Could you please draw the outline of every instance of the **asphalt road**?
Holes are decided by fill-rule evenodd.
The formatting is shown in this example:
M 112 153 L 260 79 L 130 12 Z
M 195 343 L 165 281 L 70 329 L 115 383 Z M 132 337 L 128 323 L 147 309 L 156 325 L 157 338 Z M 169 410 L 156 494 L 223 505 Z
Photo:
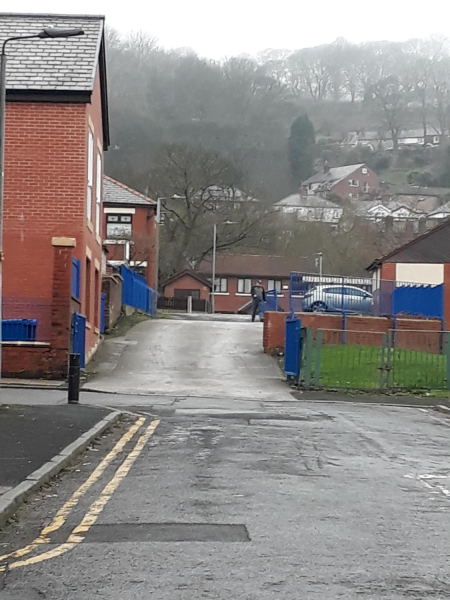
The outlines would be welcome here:
M 351 403 L 322 403 L 274 400 L 274 380 L 256 377 L 264 411 L 248 402 L 246 412 L 231 409 L 214 415 L 207 406 L 161 417 L 155 432 L 136 449 L 135 442 L 153 420 L 149 415 L 137 434 L 114 459 L 43 546 L 34 547 L 28 555 L 0 562 L 8 567 L 0 576 L 0 600 L 62 599 L 67 600 L 110 600 L 289 599 L 448 599 L 450 595 L 449 555 L 450 525 L 450 421 L 444 416 L 427 409 Z M 135 419 L 130 415 L 122 427 L 116 429 L 50 488 L 41 493 L 0 536 L 0 555 L 24 547 L 38 535 L 42 525 L 49 523 L 59 508 L 85 481 Z M 121 368 L 112 370 L 109 379 L 120 387 Z M 243 343 L 254 361 L 251 333 Z M 84 518 L 84 528 L 73 538 L 69 536 Z M 151 340 L 144 342 L 143 361 L 150 352 Z M 162 351 L 161 363 L 174 361 Z M 73 547 L 60 545 L 74 538 Z

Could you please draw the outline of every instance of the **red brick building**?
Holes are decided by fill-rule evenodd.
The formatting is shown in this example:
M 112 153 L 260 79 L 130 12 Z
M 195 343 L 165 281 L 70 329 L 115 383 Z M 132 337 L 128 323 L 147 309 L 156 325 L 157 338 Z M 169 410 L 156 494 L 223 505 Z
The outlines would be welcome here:
M 47 342 L 56 335 L 52 330 L 56 323 L 54 314 L 56 273 L 55 250 L 60 257 L 58 269 L 72 269 L 72 256 L 78 259 L 81 271 L 79 297 L 72 298 L 72 310 L 86 315 L 86 352 L 88 358 L 96 349 L 100 334 L 100 299 L 102 264 L 102 240 L 101 236 L 103 155 L 109 144 L 108 106 L 105 59 L 104 18 L 87 16 L 13 15 L 0 15 L 0 42 L 8 37 L 33 35 L 48 27 L 83 29 L 84 35 L 72 38 L 49 40 L 22 40 L 7 45 L 8 65 L 6 76 L 7 94 L 5 148 L 4 213 L 4 284 L 3 293 L 5 318 L 25 317 L 38 319 L 38 341 Z M 70 315 L 64 325 L 64 337 L 70 327 Z M 61 272 L 61 279 L 67 283 L 66 274 Z M 64 252 L 54 248 L 68 248 Z
M 375 194 L 379 187 L 380 181 L 377 175 L 365 164 L 358 164 L 347 166 L 330 168 L 326 165 L 321 172 L 317 173 L 302 183 L 301 188 L 301 193 L 310 195 L 327 193 L 336 195 L 344 199 L 360 199 L 369 198 Z
M 287 311 L 289 300 L 288 294 L 290 273 L 294 271 L 307 271 L 307 264 L 304 258 L 298 257 L 287 257 L 264 255 L 240 255 L 222 254 L 217 256 L 216 267 L 215 296 L 215 312 L 230 313 L 246 312 L 251 298 L 250 289 L 260 278 L 266 291 L 277 289 L 278 293 L 279 305 Z M 212 267 L 211 258 L 202 262 L 199 266 L 199 272 L 211 280 L 212 274 Z
M 380 289 L 383 281 L 388 281 L 437 285 L 444 285 L 444 318 L 446 330 L 450 329 L 450 218 L 441 224 L 395 249 L 387 254 L 373 261 L 368 269 L 372 274 L 374 291 Z
M 205 277 L 189 269 L 187 269 L 165 280 L 161 285 L 162 295 L 166 298 L 178 298 L 183 299 L 190 296 L 194 299 L 209 301 L 212 287 L 211 281 Z
M 152 199 L 109 177 L 104 176 L 103 193 L 103 229 L 104 243 L 108 251 L 108 263 L 112 265 L 127 264 L 135 271 L 144 276 L 149 286 L 156 289 L 158 284 L 158 242 L 157 203 Z

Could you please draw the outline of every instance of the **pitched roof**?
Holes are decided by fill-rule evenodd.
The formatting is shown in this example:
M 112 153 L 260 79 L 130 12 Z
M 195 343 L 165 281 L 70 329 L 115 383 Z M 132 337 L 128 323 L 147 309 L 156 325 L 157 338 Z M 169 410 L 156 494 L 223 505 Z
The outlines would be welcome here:
M 212 283 L 207 278 L 196 272 L 190 269 L 184 269 L 184 270 L 175 274 L 167 279 L 161 283 L 161 287 L 163 288 L 169 284 L 180 279 L 185 276 L 189 276 L 210 288 L 212 288 Z
M 0 13 L 0 44 L 10 37 L 34 35 L 46 28 L 68 29 L 75 28 L 83 29 L 84 35 L 70 38 L 21 40 L 9 42 L 6 47 L 7 63 L 6 78 L 7 97 L 19 100 L 27 99 L 32 95 L 38 99 L 46 100 L 50 94 L 54 101 L 56 93 L 63 102 L 65 96 L 70 95 L 70 101 L 90 102 L 98 67 L 100 79 L 104 146 L 106 150 L 109 145 L 109 129 L 104 32 L 104 16 Z
M 388 253 L 372 262 L 366 269 L 371 272 L 385 262 L 426 263 L 450 263 L 450 219 L 443 220 L 443 222 L 427 232 L 400 246 Z
M 281 207 L 285 206 L 288 207 L 297 207 L 320 208 L 341 208 L 339 204 L 331 201 L 319 195 L 310 195 L 292 194 L 275 203 L 275 206 Z
M 339 167 L 335 167 L 331 168 L 327 171 L 322 171 L 314 175 L 305 181 L 304 181 L 302 185 L 308 185 L 314 183 L 331 184 L 335 184 L 344 179 L 353 173 L 357 170 L 366 165 L 362 164 L 358 164 L 356 165 L 352 165 Z
M 157 203 L 153 200 L 120 182 L 117 181 L 112 178 L 105 175 L 103 179 L 103 202 L 106 204 L 122 204 L 155 206 Z
M 8 14 L 0 13 L 0 43 L 11 36 L 24 36 L 36 34 L 46 27 L 67 29 L 72 28 L 82 28 L 85 34 L 79 37 L 41 40 L 35 39 L 8 43 L 7 50 L 8 59 L 6 84 L 8 90 L 65 90 L 92 91 L 94 84 L 104 26 L 104 16 L 90 16 L 30 14 Z
M 280 277 L 288 277 L 292 271 L 305 271 L 307 267 L 307 261 L 301 257 L 287 257 L 267 255 L 244 255 L 218 254 L 216 262 L 216 272 L 217 276 L 259 277 L 273 278 Z M 198 269 L 199 272 L 210 276 L 212 271 L 212 263 L 210 258 L 203 260 Z

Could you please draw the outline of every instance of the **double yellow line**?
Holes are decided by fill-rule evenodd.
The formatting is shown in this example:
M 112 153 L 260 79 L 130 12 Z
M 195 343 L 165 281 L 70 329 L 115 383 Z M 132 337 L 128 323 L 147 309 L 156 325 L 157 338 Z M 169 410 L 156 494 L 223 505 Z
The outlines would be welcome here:
M 124 448 L 145 423 L 145 418 L 141 417 L 133 423 L 108 454 L 95 469 L 89 477 L 71 496 L 58 511 L 50 524 L 42 529 L 39 535 L 29 544 L 13 552 L 0 556 L 0 563 L 7 563 L 0 566 L 0 572 L 42 562 L 59 556 L 71 550 L 78 544 L 83 541 L 86 534 L 96 521 L 122 480 L 126 477 L 134 463 L 161 421 L 154 419 L 141 435 L 133 448 L 116 471 L 114 475 L 104 488 L 97 499 L 93 502 L 79 525 L 73 529 L 66 542 L 57 546 L 49 551 L 26 559 L 22 558 L 29 554 L 38 547 L 50 543 L 49 535 L 60 529 L 67 519 L 68 515 L 86 493 L 101 476 L 109 465 Z M 12 559 L 21 559 L 11 562 Z

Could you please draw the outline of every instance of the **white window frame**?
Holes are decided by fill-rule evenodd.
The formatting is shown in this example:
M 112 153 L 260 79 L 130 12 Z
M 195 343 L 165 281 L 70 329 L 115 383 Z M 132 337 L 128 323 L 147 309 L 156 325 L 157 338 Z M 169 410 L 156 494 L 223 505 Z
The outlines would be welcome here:
M 95 230 L 96 234 L 100 236 L 101 224 L 101 212 L 102 198 L 101 194 L 102 188 L 102 157 L 100 152 L 97 152 L 96 177 L 96 193 Z
M 349 186 L 352 187 L 359 187 L 359 180 L 355 179 L 350 179 L 349 182 Z
M 87 186 L 86 209 L 87 217 L 88 221 L 92 222 L 92 211 L 93 189 L 94 167 L 94 135 L 91 129 L 89 127 L 88 136 L 87 163 Z
M 228 291 L 228 282 L 227 278 L 221 278 L 219 277 L 215 279 L 214 290 L 214 294 L 227 293 Z
M 365 193 L 369 193 L 370 189 L 370 186 L 368 182 L 365 182 L 363 186 L 363 192 Z
M 271 291 L 275 290 L 278 292 L 276 293 L 281 293 L 282 289 L 281 280 L 269 280 L 271 279 L 268 280 L 267 291 Z
M 237 287 L 237 293 L 240 294 L 245 294 L 250 295 L 252 286 L 252 280 L 248 278 L 238 278 Z
M 361 171 L 362 171 L 362 174 L 368 174 L 368 169 L 365 167 L 363 167 Z

